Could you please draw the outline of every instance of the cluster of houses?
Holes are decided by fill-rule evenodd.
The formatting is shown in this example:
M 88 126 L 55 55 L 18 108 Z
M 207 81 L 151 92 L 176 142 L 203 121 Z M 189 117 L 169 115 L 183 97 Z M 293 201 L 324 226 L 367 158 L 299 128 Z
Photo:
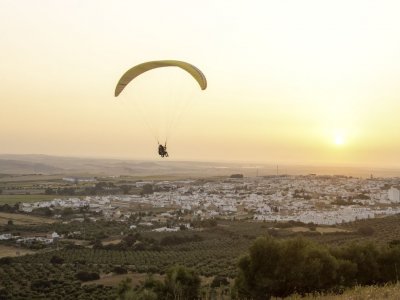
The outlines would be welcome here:
M 15 236 L 9 233 L 6 233 L 0 234 L 0 241 L 9 240 L 13 240 L 17 243 L 24 244 L 31 244 L 35 242 L 45 244 L 51 244 L 55 242 L 61 237 L 57 232 L 56 232 L 51 233 L 51 234 L 43 236 L 31 236 L 27 237 Z
M 87 200 L 83 200 L 79 198 L 75 198 L 61 199 L 56 199 L 49 201 L 43 201 L 28 203 L 21 203 L 19 207 L 19 210 L 23 212 L 29 213 L 38 208 L 68 208 L 66 207 L 73 208 L 79 208 L 87 206 L 90 204 Z
M 329 225 L 363 219 L 400 213 L 400 203 L 399 178 L 372 178 L 368 179 L 340 176 L 326 176 L 309 175 L 305 176 L 274 176 L 212 179 L 208 180 L 198 180 L 150 182 L 136 182 L 137 188 L 150 183 L 160 191 L 144 195 L 87 196 L 83 198 L 55 199 L 51 201 L 31 203 L 24 203 L 19 207 L 22 211 L 30 213 L 33 209 L 42 207 L 57 208 L 69 208 L 77 209 L 83 207 L 101 214 L 103 218 L 121 220 L 128 218 L 134 211 L 131 205 L 142 205 L 146 207 L 163 208 L 181 212 L 180 216 L 188 216 L 199 219 L 228 218 L 275 221 L 287 221 L 294 220 L 306 223 L 325 224 Z M 167 221 L 176 217 L 175 213 L 165 211 L 148 220 Z

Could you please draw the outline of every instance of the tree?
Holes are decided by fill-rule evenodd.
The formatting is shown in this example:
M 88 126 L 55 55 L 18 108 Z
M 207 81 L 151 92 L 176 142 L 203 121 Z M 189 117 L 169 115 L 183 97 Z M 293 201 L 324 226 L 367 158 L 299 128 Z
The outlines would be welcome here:
M 116 266 L 113 268 L 113 272 L 117 274 L 127 274 L 128 272 L 128 270 L 124 267 L 120 266 Z
M 399 282 L 400 274 L 400 244 L 392 244 L 388 247 L 384 248 L 380 255 L 379 260 L 379 264 L 381 272 L 380 274 L 381 278 L 381 282 L 385 283 L 388 282 Z
M 163 284 L 159 281 L 152 279 L 152 277 L 148 277 L 142 285 L 138 287 L 138 290 L 134 290 L 132 284 L 132 279 L 128 277 L 120 282 L 117 289 L 118 299 L 121 300 L 152 300 L 163 299 L 158 296 L 162 294 Z M 159 286 L 159 288 L 156 288 L 156 285 Z M 154 283 L 157 283 L 155 286 Z
M 64 263 L 64 259 L 58 256 L 55 255 L 54 254 L 50 260 L 50 263 L 55 264 L 62 264 Z
M 60 195 L 66 195 L 70 196 L 75 195 L 75 189 L 71 187 L 72 188 L 58 188 L 57 190 L 57 194 Z
M 45 194 L 48 195 L 55 195 L 56 193 L 56 191 L 55 190 L 51 188 L 47 188 L 46 190 L 45 188 Z
M 135 235 L 131 234 L 129 234 L 122 239 L 122 243 L 120 244 L 122 244 L 129 248 L 130 247 L 132 247 L 135 243 L 137 239 Z
M 17 211 L 18 211 L 19 207 L 19 203 L 17 203 L 13 206 L 10 205 L 6 203 L 7 204 L 1 205 L 0 206 L 0 211 L 4 212 L 8 212 L 13 213 Z
M 231 177 L 229 178 L 237 178 L 242 179 L 244 177 L 243 174 L 233 174 L 229 176 Z
M 356 267 L 356 272 L 354 278 L 355 283 L 362 285 L 373 284 L 377 284 L 380 280 L 380 267 L 379 263 L 380 251 L 377 246 L 372 243 L 368 243 L 364 244 L 352 244 L 342 248 L 338 250 L 335 256 L 340 259 L 351 261 Z
M 53 211 L 48 207 L 39 207 L 41 208 L 37 208 L 32 211 L 32 213 L 39 215 L 50 216 L 54 215 L 53 214 Z
M 99 274 L 94 272 L 81 271 L 77 273 L 76 272 L 75 276 L 78 280 L 83 281 L 87 281 L 96 280 L 100 279 L 100 278 Z
M 153 185 L 149 184 L 145 184 L 142 188 L 142 192 L 140 192 L 144 195 L 148 194 L 152 194 L 154 192 L 153 189 Z
M 229 282 L 226 277 L 218 275 L 214 277 L 212 282 L 211 285 L 212 288 L 217 288 L 221 286 L 224 286 L 229 285 Z
M 100 239 L 95 239 L 93 243 L 93 249 L 103 249 L 104 247 Z
M 142 284 L 139 288 L 137 292 L 135 293 L 135 297 L 137 297 L 133 299 L 153 300 L 158 299 L 164 299 L 165 290 L 165 286 L 161 281 L 157 280 L 151 275 L 149 275 Z
M 136 300 L 155 300 L 160 299 L 157 294 L 153 291 L 151 290 L 145 289 L 135 293 L 133 292 L 127 292 L 125 295 L 125 300 L 131 300 L 129 299 Z
M 12 258 L 10 257 L 3 257 L 1 258 L 0 259 L 0 265 L 10 265 L 12 262 Z
M 125 299 L 125 297 L 126 293 L 132 290 L 132 279 L 128 277 L 121 281 L 118 286 L 117 291 L 120 300 L 121 299 Z
M 349 287 L 355 285 L 357 282 L 356 273 L 357 275 L 357 264 L 349 260 L 345 259 L 337 259 L 338 265 L 337 274 L 338 274 L 337 278 L 337 282 L 338 286 L 344 286 Z
M 279 241 L 271 237 L 258 238 L 250 248 L 249 255 L 242 257 L 239 262 L 239 273 L 235 283 L 236 288 L 240 296 L 245 298 L 264 299 L 269 299 L 273 296 L 278 297 L 284 297 L 296 292 L 303 294 L 315 291 L 325 291 L 335 285 L 337 267 L 337 261 L 325 247 L 301 238 Z
M 357 230 L 359 234 L 366 236 L 371 236 L 373 235 L 375 231 L 373 230 L 375 229 L 369 226 L 363 226 L 359 228 L 357 229 L 359 230 Z
M 181 266 L 177 266 L 168 270 L 166 274 L 165 283 L 165 299 L 195 299 L 198 297 L 200 286 L 200 277 L 196 274 L 194 270 Z
M 65 216 L 64 217 L 72 215 L 74 212 L 72 208 L 71 207 L 67 207 L 65 208 L 64 208 L 61 214 L 63 215 L 61 216 Z
M 249 250 L 250 254 L 241 258 L 239 262 L 239 273 L 235 282 L 236 287 L 240 296 L 248 297 L 258 299 L 269 299 L 273 293 L 274 285 L 276 285 L 273 278 L 280 259 L 280 246 L 278 242 L 271 237 L 266 237 L 264 238 L 258 238 L 250 248 Z
M 124 185 L 120 186 L 120 187 L 123 193 L 124 194 L 126 195 L 130 193 L 131 187 L 132 186 L 127 185 Z

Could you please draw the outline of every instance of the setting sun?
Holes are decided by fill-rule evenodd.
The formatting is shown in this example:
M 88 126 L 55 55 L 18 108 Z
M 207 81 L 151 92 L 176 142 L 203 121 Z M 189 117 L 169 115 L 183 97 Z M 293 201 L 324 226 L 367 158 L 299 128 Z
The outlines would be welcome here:
M 342 135 L 336 135 L 334 140 L 335 144 L 339 146 L 344 144 L 344 139 Z

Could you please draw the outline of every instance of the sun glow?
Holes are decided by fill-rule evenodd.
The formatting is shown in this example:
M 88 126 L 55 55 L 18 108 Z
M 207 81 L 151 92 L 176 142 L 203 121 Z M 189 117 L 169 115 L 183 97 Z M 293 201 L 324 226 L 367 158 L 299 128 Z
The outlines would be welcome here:
M 334 141 L 335 145 L 339 146 L 343 145 L 345 141 L 343 135 L 336 135 L 334 139 Z

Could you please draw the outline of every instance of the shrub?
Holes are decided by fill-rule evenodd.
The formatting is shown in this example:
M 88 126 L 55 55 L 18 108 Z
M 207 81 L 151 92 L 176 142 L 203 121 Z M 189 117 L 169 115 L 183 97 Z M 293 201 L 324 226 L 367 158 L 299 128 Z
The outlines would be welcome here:
M 113 272 L 117 274 L 127 274 L 128 272 L 126 268 L 121 266 L 116 266 L 113 268 Z
M 83 281 L 87 281 L 96 280 L 100 279 L 100 278 L 99 274 L 94 272 L 81 271 L 77 273 L 76 272 L 75 276 L 78 280 Z
M 214 277 L 212 283 L 211 282 L 211 287 L 214 288 L 222 286 L 225 286 L 229 284 L 229 282 L 226 277 L 218 275 Z
M 374 228 L 373 228 L 369 226 L 363 226 L 359 228 L 358 229 L 358 233 L 365 236 L 371 236 L 373 235 L 375 231 Z
M 54 264 L 62 264 L 64 263 L 64 259 L 58 256 L 55 255 L 54 254 L 50 260 L 51 263 Z
M 12 263 L 12 258 L 10 257 L 3 257 L 1 258 L 0 259 L 0 265 L 8 265 Z

